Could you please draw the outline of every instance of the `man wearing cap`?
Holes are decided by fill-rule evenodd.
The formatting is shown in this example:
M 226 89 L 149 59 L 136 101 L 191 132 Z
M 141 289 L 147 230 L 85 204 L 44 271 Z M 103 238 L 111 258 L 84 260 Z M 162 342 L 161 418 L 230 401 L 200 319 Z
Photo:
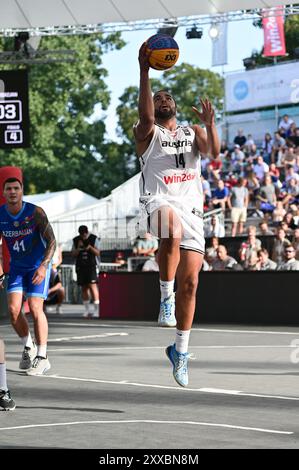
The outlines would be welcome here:
M 95 318 L 99 316 L 99 295 L 97 283 L 97 258 L 100 254 L 100 240 L 93 234 L 89 233 L 87 226 L 81 225 L 78 230 L 79 235 L 73 239 L 73 244 L 72 253 L 76 260 L 77 283 L 81 288 L 83 302 L 85 309 L 84 317 L 87 318 L 91 316 Z M 94 302 L 90 305 L 90 298 Z

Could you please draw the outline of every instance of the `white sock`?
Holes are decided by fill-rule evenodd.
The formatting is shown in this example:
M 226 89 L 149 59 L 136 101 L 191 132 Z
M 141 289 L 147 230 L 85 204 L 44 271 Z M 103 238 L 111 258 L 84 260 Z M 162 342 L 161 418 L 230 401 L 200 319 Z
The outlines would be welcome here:
M 180 330 L 176 329 L 175 346 L 176 351 L 182 353 L 187 353 L 188 350 L 189 338 L 191 330 Z
M 90 303 L 88 299 L 88 301 L 84 300 L 86 301 L 83 301 L 83 304 L 85 309 L 85 313 L 89 313 L 89 303 Z
M 33 343 L 32 338 L 29 330 L 28 336 L 21 337 L 21 340 L 24 347 L 28 347 L 31 348 L 33 347 Z
M 164 281 L 160 280 L 160 284 L 161 298 L 162 301 L 172 295 L 174 290 L 174 280 L 170 281 Z
M 99 306 L 100 302 L 101 301 L 98 300 L 94 301 L 93 306 L 93 314 L 99 314 Z
M 45 345 L 37 345 L 37 356 L 42 356 L 40 357 L 46 358 L 47 356 L 47 344 Z
M 6 365 L 5 363 L 1 363 L 0 366 L 0 390 L 7 391 L 8 389 L 7 385 L 6 370 Z

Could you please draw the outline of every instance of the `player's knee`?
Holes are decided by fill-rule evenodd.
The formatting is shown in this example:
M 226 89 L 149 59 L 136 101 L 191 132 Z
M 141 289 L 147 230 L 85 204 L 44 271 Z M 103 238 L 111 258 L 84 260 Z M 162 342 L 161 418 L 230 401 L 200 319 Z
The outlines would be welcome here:
M 10 304 L 8 308 L 12 323 L 15 324 L 21 312 L 20 307 L 18 305 Z
M 196 275 L 189 275 L 183 280 L 182 284 L 182 288 L 184 295 L 189 296 L 187 297 L 192 297 L 196 295 L 196 292 L 198 284 L 198 276 Z

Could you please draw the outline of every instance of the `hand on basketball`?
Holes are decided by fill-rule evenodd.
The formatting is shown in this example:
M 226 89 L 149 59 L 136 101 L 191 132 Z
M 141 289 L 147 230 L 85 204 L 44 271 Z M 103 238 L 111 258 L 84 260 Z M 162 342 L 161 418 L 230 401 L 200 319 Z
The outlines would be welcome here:
M 207 99 L 204 100 L 200 99 L 201 106 L 202 108 L 202 112 L 201 112 L 194 106 L 192 106 L 193 111 L 197 114 L 198 117 L 206 126 L 210 126 L 214 125 L 215 121 L 215 113 L 213 108 L 211 102 Z
M 138 58 L 140 66 L 140 70 L 148 71 L 150 67 L 148 59 L 150 54 L 148 51 L 146 44 L 146 42 L 144 42 L 140 48 L 139 50 L 139 54 Z
M 41 284 L 44 279 L 46 275 L 46 269 L 44 265 L 40 265 L 35 272 L 32 279 L 32 283 L 33 285 L 37 285 Z

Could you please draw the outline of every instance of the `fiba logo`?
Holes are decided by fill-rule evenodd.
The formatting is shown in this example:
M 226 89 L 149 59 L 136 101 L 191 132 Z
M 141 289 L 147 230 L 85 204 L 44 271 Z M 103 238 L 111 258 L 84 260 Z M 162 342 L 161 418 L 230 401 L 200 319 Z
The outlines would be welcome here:
M 239 80 L 235 85 L 233 90 L 235 98 L 240 101 L 241 100 L 245 99 L 248 94 L 249 90 L 247 82 L 243 80 Z

